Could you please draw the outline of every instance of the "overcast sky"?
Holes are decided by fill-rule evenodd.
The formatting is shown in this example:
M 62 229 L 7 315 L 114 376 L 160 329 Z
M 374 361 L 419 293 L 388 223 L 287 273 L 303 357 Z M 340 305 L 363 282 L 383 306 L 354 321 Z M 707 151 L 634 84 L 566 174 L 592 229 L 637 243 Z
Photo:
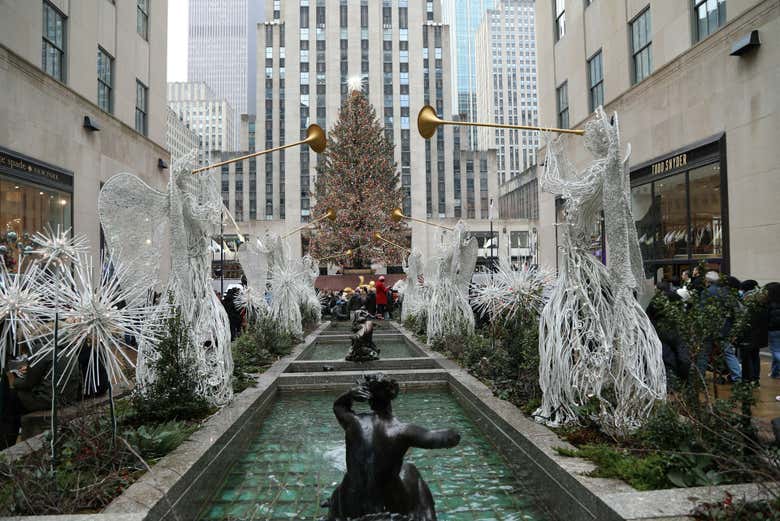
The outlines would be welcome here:
M 188 0 L 168 0 L 168 19 L 167 82 L 182 81 L 187 81 L 187 74 Z

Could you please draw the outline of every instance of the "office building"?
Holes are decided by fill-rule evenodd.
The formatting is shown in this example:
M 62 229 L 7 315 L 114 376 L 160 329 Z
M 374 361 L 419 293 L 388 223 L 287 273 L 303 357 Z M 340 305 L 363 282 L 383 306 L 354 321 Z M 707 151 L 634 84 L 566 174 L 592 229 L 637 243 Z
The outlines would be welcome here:
M 476 33 L 476 54 L 484 58 L 477 61 L 476 72 L 477 114 L 480 121 L 511 125 L 538 125 L 538 105 L 536 79 L 536 50 L 534 28 L 534 0 L 500 0 L 494 9 L 488 10 Z M 479 128 L 477 148 L 481 150 L 496 148 L 497 154 L 499 184 L 515 177 L 536 163 L 536 153 L 539 143 L 539 133 L 535 131 Z
M 249 0 L 189 0 L 188 61 L 188 82 L 195 83 L 205 82 L 219 99 L 226 99 L 233 111 L 232 120 L 238 122 L 241 114 L 247 113 L 248 69 Z M 238 149 L 238 126 L 233 129 L 233 137 L 223 150 L 234 151 Z
M 74 3 L 61 0 L 27 0 L 1 3 L 0 8 L 0 105 L 0 220 L 4 225 L 3 233 L 13 230 L 21 237 L 43 230 L 46 225 L 67 227 L 89 239 L 92 253 L 97 257 L 101 244 L 100 226 L 97 216 L 97 201 L 101 184 L 118 172 L 133 172 L 153 187 L 165 189 L 169 172 L 163 168 L 171 160 L 166 148 L 166 56 L 167 0 L 155 0 L 152 6 L 145 0 L 82 0 Z
M 200 152 L 200 136 L 194 131 L 189 126 L 172 108 L 166 107 L 167 116 L 166 139 L 166 147 L 169 151 L 171 156 L 171 164 L 173 164 L 193 150 L 198 150 L 198 155 L 196 161 L 201 163 Z
M 170 82 L 167 87 L 168 106 L 195 132 L 199 135 L 203 161 L 213 162 L 215 157 L 223 152 L 237 151 L 240 147 L 234 109 L 226 99 L 218 97 L 212 89 L 205 82 Z
M 538 72 L 541 126 L 583 127 L 597 105 L 618 113 L 623 147 L 631 142 L 630 175 L 631 201 L 647 275 L 657 280 L 677 280 L 681 271 L 699 263 L 743 279 L 763 281 L 780 280 L 780 206 L 776 205 L 780 187 L 780 164 L 777 144 L 780 91 L 776 88 L 780 66 L 780 4 L 775 0 L 691 0 L 670 2 L 666 0 L 611 2 L 603 0 L 549 0 L 536 2 L 536 28 L 539 57 Z M 540 242 L 542 263 L 556 265 L 556 221 L 560 221 L 560 201 L 545 193 L 540 201 Z M 572 163 L 581 171 L 591 159 L 578 136 L 565 136 L 565 149 Z M 592 238 L 598 249 L 605 248 L 598 228 Z

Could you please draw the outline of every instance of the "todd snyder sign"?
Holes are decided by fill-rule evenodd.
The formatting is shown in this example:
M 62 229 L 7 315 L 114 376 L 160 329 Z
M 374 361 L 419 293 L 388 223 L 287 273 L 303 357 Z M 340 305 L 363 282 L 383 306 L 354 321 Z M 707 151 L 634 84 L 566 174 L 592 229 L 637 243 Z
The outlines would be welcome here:
M 7 174 L 29 182 L 67 191 L 72 191 L 73 183 L 73 174 L 68 171 L 28 157 L 14 152 L 10 150 L 0 147 L 0 173 Z

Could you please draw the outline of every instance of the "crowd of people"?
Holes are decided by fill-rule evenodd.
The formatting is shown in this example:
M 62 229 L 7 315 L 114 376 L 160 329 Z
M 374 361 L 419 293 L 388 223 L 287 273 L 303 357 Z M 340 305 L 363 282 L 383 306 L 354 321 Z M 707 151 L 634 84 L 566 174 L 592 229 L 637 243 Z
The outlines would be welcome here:
M 396 310 L 400 308 L 399 293 L 385 284 L 385 276 L 380 276 L 377 281 L 371 281 L 356 288 L 346 287 L 340 291 L 327 291 L 322 299 L 322 306 L 323 316 L 329 316 L 337 320 L 349 320 L 354 312 L 363 309 L 379 320 L 392 318 Z
M 780 282 L 771 282 L 762 287 L 754 279 L 741 281 L 734 277 L 711 271 L 702 274 L 698 267 L 691 272 L 683 271 L 679 281 L 658 283 L 658 295 L 648 309 L 648 315 L 655 326 L 663 346 L 663 355 L 668 377 L 673 381 L 686 379 L 692 364 L 702 376 L 708 368 L 712 368 L 721 383 L 748 382 L 756 386 L 760 384 L 760 351 L 768 347 L 772 357 L 770 378 L 780 379 Z M 703 342 L 694 360 L 691 359 L 689 340 L 676 322 L 664 316 L 665 302 L 676 303 L 684 313 L 698 312 L 704 321 L 709 315 L 714 328 Z

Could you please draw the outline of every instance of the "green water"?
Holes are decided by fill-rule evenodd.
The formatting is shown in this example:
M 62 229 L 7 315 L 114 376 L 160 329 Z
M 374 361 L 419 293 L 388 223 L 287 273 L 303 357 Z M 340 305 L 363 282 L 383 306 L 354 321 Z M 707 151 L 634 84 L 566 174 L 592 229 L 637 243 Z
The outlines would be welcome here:
M 210 503 L 203 512 L 201 520 L 317 520 L 327 515 L 327 509 L 318 506 L 328 498 L 344 475 L 344 435 L 332 413 L 333 393 L 281 394 L 244 453 L 229 469 L 227 477 L 218 487 Z M 418 419 L 418 423 L 430 428 L 454 427 L 462 434 L 462 441 L 457 448 L 436 450 L 411 449 L 406 459 L 416 465 L 433 493 L 440 521 L 525 520 L 551 520 L 543 514 L 489 442 L 446 390 L 403 392 L 394 403 L 394 412 L 402 420 Z
M 348 354 L 350 346 L 348 339 L 340 343 L 322 343 L 316 342 L 298 359 L 303 360 L 332 360 L 343 359 Z M 387 341 L 383 340 L 382 337 L 374 337 L 375 344 L 380 348 L 380 359 L 385 358 L 396 358 L 419 357 L 420 355 L 416 352 L 403 340 Z

